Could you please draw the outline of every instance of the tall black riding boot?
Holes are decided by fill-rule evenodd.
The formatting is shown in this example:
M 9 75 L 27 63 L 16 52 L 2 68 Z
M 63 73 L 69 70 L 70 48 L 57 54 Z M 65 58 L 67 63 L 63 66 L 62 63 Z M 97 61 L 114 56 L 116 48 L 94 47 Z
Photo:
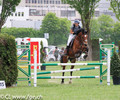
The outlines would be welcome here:
M 68 55 L 69 53 L 69 46 L 66 47 L 66 51 L 65 55 Z

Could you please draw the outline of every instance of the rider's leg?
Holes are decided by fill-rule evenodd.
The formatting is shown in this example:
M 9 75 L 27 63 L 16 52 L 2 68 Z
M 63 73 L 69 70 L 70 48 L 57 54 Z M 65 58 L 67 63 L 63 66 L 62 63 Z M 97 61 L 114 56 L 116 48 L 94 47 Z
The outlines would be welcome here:
M 71 41 L 75 36 L 76 35 L 70 34 L 68 38 L 66 50 L 67 50 L 66 55 L 68 55 L 69 51 L 69 45 Z
M 71 47 L 67 46 L 66 48 L 66 52 L 65 55 L 68 55 L 69 53 L 69 48 Z
M 74 35 L 73 34 L 69 34 L 68 41 L 67 40 L 67 45 L 68 47 Z

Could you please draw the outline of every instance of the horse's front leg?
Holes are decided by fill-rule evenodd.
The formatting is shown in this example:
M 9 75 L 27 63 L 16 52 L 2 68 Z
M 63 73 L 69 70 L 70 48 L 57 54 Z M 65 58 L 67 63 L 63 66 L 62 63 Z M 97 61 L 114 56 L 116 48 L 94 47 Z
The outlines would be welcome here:
M 72 82 L 72 78 L 70 78 L 69 83 L 70 85 Z M 71 77 L 73 72 L 73 71 L 71 71 L 70 74 Z M 73 67 L 75 66 L 71 66 L 71 69 L 75 68 Z
M 86 54 L 82 57 L 86 60 L 87 56 L 88 58 L 88 53 L 84 53 Z
M 62 54 L 60 62 L 63 63 L 67 63 L 68 61 L 68 60 L 67 56 L 63 55 Z M 61 84 L 64 84 L 64 78 L 62 78 Z M 64 71 L 66 66 L 62 66 L 63 68 Z M 63 71 L 62 76 L 64 76 L 65 72 L 64 73 Z
M 64 84 L 64 78 L 62 78 L 61 84 Z M 62 66 L 63 68 L 64 71 L 66 66 Z M 63 71 L 62 76 L 64 76 L 65 72 L 64 73 Z
M 71 61 L 70 59 L 71 63 L 75 63 L 76 61 L 76 59 L 71 59 Z M 69 84 L 73 83 L 72 82 L 72 78 L 70 78 Z M 73 71 L 71 71 L 70 74 L 71 77 L 73 72 Z M 71 69 L 74 69 L 74 66 L 71 66 Z
M 83 52 L 86 54 L 82 57 L 85 59 L 85 61 L 88 56 L 88 49 L 89 51 L 88 47 L 85 47 L 85 51 Z

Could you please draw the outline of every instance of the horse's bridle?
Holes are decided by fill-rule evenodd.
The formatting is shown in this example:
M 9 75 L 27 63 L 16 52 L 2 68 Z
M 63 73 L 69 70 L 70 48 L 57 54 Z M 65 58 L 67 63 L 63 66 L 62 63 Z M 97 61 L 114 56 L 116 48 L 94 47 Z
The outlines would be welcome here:
M 80 48 L 82 52 L 83 46 L 86 46 L 84 47 L 87 48 L 87 44 L 83 42 L 85 41 L 84 38 L 84 36 L 87 34 L 82 33 L 81 36 L 78 36 L 79 40 L 78 38 L 80 44 Z M 86 52 L 87 49 L 85 49 L 84 53 L 85 52 Z M 80 34 L 80 33 L 79 32 L 79 34 Z

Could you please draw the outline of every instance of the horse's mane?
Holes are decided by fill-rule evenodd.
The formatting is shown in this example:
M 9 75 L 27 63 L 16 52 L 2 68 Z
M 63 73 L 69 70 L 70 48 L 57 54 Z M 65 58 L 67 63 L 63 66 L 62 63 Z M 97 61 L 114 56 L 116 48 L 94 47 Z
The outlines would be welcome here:
M 81 31 L 83 35 L 84 34 L 86 33 L 86 32 L 84 28 L 79 29 L 76 33 L 77 36 Z

